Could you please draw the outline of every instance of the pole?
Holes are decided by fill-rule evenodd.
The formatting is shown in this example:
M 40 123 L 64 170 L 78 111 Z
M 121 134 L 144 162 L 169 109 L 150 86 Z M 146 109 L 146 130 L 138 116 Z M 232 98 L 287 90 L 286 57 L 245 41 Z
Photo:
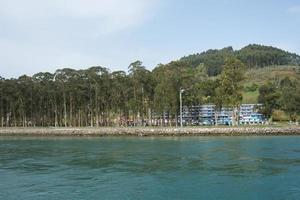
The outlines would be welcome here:
M 182 113 L 183 115 L 182 108 L 182 93 L 185 91 L 182 89 L 180 89 L 180 125 L 182 129 L 183 127 L 183 120 Z

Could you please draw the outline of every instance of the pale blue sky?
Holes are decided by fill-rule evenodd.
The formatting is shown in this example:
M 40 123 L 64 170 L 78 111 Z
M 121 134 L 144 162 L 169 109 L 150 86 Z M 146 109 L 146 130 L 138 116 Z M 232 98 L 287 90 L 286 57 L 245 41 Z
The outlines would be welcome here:
M 206 0 L 54 0 L 0 0 L 0 76 L 8 77 L 17 77 L 23 74 L 31 75 L 41 71 L 48 71 L 53 72 L 58 68 L 69 67 L 78 69 L 96 65 L 106 66 L 113 70 L 127 70 L 127 66 L 132 62 L 138 59 L 142 61 L 147 68 L 151 69 L 159 63 L 165 63 L 189 54 L 200 52 L 212 48 L 221 48 L 227 46 L 233 46 L 236 50 L 250 43 L 256 43 L 275 46 L 300 54 L 300 0 Z

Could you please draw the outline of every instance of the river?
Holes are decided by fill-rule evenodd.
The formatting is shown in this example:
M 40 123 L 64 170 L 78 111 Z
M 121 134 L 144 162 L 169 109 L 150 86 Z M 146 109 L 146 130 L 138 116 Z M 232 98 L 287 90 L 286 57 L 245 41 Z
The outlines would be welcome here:
M 207 200 L 218 199 L 238 200 L 267 199 L 277 200 L 284 199 L 300 199 L 300 137 L 283 136 L 281 137 L 156 137 L 151 138 L 131 137 L 107 137 L 101 138 L 93 137 L 89 138 L 73 137 L 0 137 L 0 199 L 10 200 L 15 199 L 29 200 L 36 199 L 48 200 L 55 199 L 131 199 L 203 199 Z

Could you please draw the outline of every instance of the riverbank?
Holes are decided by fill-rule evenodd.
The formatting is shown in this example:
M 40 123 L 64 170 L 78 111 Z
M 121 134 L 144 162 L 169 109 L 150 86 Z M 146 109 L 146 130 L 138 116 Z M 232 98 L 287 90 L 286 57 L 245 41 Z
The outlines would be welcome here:
M 0 136 L 273 136 L 296 135 L 300 135 L 300 126 L 293 126 L 291 127 L 188 127 L 184 128 L 168 127 L 144 127 L 139 127 L 133 128 L 121 127 L 115 128 L 111 127 L 91 128 L 0 128 Z

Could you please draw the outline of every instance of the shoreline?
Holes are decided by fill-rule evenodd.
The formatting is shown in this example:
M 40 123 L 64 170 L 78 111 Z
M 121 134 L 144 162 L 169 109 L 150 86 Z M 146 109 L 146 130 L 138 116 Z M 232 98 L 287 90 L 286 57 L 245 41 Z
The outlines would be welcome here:
M 293 136 L 300 135 L 300 126 L 292 126 L 290 127 L 207 127 L 186 127 L 182 128 L 178 127 L 114 127 L 86 128 L 53 128 L 43 128 L 39 127 L 33 128 L 22 128 L 14 127 L 4 128 L 0 128 L 0 136 L 68 136 L 81 136 L 79 137 L 90 136 L 100 137 L 109 136 L 138 136 L 142 137 L 153 136 L 217 136 Z

